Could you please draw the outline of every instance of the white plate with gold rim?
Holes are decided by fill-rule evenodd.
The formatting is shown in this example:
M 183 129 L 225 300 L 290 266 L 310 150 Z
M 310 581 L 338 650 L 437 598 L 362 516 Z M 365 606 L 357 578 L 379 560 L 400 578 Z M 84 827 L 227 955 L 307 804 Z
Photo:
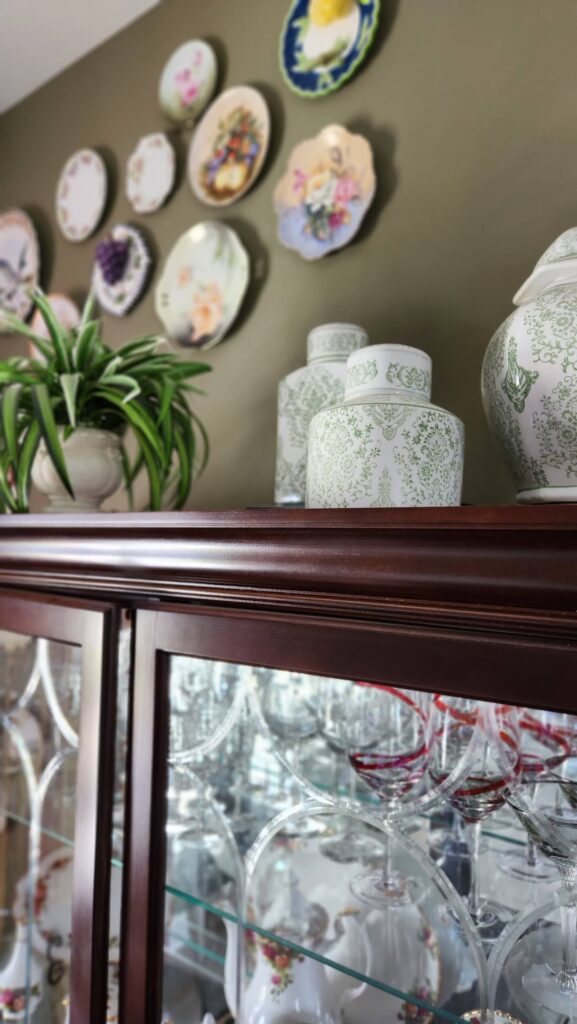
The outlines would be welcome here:
M 142 214 L 155 212 L 163 205 L 174 186 L 176 161 L 174 149 L 166 135 L 160 131 L 142 137 L 127 161 L 126 172 L 126 195 L 134 210 Z
M 82 149 L 73 154 L 66 162 L 59 177 L 56 194 L 56 219 L 62 233 L 69 241 L 80 242 L 90 237 L 96 229 L 104 212 L 107 195 L 107 172 L 104 162 L 98 153 L 91 149 Z

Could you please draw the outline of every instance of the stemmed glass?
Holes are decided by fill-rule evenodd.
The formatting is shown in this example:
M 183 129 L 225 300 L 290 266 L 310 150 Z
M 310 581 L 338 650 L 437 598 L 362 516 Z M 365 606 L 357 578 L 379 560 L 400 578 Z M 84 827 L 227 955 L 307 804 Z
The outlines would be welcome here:
M 570 742 L 560 723 L 552 722 L 550 713 L 525 709 L 520 716 L 520 780 L 526 787 L 525 791 L 533 800 L 540 780 L 548 770 L 554 770 L 566 759 L 570 751 Z M 554 865 L 549 861 L 539 856 L 535 841 L 529 836 L 525 851 L 515 850 L 502 854 L 499 860 L 499 867 L 507 874 L 515 878 L 546 881 L 554 877 L 556 873 Z
M 555 806 L 537 806 L 530 787 L 513 787 L 508 797 L 508 801 L 539 850 L 552 861 L 561 877 L 563 900 L 561 904 L 562 958 L 560 962 L 533 964 L 523 977 L 523 986 L 539 1005 L 570 1018 L 577 1016 L 577 757 L 572 756 L 549 772 L 549 781 L 555 791 Z
M 469 699 L 453 698 L 437 695 L 430 715 L 428 769 L 431 778 L 438 785 L 442 785 L 460 762 L 466 757 L 466 769 L 458 784 L 446 793 L 446 797 L 462 817 L 469 830 L 471 869 L 471 884 L 467 902 L 469 912 L 479 933 L 486 938 L 494 938 L 508 916 L 504 908 L 481 899 L 479 861 L 482 822 L 491 813 L 504 805 L 509 787 L 520 771 L 518 712 L 509 706 L 483 704 Z
M 425 774 L 427 759 L 426 733 L 427 729 L 427 716 L 417 693 L 392 687 L 359 682 L 353 685 L 344 719 L 344 726 L 350 763 L 357 774 L 379 797 L 388 828 L 403 813 L 403 803 L 415 790 Z M 417 901 L 422 894 L 422 887 L 416 879 L 403 876 L 394 870 L 392 863 L 391 836 L 388 829 L 383 834 L 383 863 L 380 870 L 369 870 L 358 875 L 351 881 L 351 891 L 360 899 L 371 904 L 389 907 L 401 906 Z

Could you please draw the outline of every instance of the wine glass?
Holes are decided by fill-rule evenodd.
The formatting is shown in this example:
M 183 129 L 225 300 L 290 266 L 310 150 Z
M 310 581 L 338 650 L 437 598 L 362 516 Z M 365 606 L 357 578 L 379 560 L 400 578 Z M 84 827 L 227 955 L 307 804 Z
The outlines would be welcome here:
M 466 769 L 458 784 L 446 793 L 446 797 L 462 817 L 469 830 L 471 869 L 471 884 L 467 900 L 469 912 L 481 936 L 486 939 L 494 939 L 509 916 L 504 908 L 481 898 L 479 860 L 482 822 L 491 813 L 504 805 L 507 795 L 507 787 L 517 775 L 520 769 L 518 712 L 509 706 L 483 704 L 474 700 L 436 695 L 430 717 L 428 764 L 429 775 L 437 785 L 443 785 L 457 764 L 466 758 Z
M 531 787 L 522 786 L 512 787 L 507 800 L 544 856 L 550 859 L 559 873 L 562 883 L 561 921 L 562 957 L 561 962 L 533 964 L 523 977 L 523 986 L 540 1006 L 571 1018 L 577 1016 L 577 756 L 570 756 L 548 773 L 549 784 L 554 788 L 555 804 L 543 806 L 537 804 Z
M 358 682 L 353 685 L 343 722 L 350 763 L 357 774 L 379 797 L 388 828 L 383 834 L 383 861 L 381 869 L 363 872 L 351 881 L 351 891 L 362 901 L 386 907 L 399 907 L 417 901 L 422 894 L 422 886 L 416 879 L 403 876 L 393 869 L 392 860 L 390 826 L 403 812 L 403 802 L 411 795 L 423 778 L 426 769 L 427 757 L 426 735 L 427 717 L 418 693 L 389 686 Z
M 332 794 L 337 797 L 343 759 L 347 765 L 349 774 L 348 799 L 354 805 L 356 799 L 357 777 L 347 757 L 347 746 L 343 726 L 348 710 L 348 699 L 351 691 L 352 683 L 336 679 L 325 679 L 319 689 L 317 708 L 317 720 L 319 733 L 325 741 L 334 758 L 334 772 Z M 337 835 L 322 840 L 319 844 L 319 849 L 322 855 L 335 862 L 345 864 L 372 857 L 382 855 L 382 843 L 378 840 L 362 833 L 360 821 L 353 819 L 351 815 L 347 815 L 343 830 Z
M 527 787 L 526 792 L 534 798 L 539 781 L 548 770 L 554 770 L 566 759 L 570 751 L 570 741 L 561 721 L 551 721 L 552 716 L 547 712 L 541 712 L 525 709 L 520 716 L 520 781 Z M 556 876 L 556 869 L 552 863 L 539 855 L 535 841 L 529 836 L 525 852 L 517 849 L 503 853 L 499 859 L 499 867 L 507 874 L 515 878 L 547 881 Z

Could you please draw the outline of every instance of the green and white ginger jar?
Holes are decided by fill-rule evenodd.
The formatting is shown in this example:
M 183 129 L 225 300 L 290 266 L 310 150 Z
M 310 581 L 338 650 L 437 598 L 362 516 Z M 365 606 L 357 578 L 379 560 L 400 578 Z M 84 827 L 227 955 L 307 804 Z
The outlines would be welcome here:
M 577 501 L 577 228 L 572 228 L 560 236 L 543 254 L 529 278 L 513 298 L 517 308 L 495 333 L 488 346 L 482 370 L 482 396 L 486 415 L 517 489 L 517 500 L 522 503 Z
M 464 426 L 457 417 L 431 403 L 431 360 L 427 354 L 417 349 L 399 344 L 372 345 L 352 355 L 348 361 L 344 403 L 315 415 L 310 428 L 307 481 L 307 508 L 423 506 L 451 506 L 460 504 L 464 455 Z
M 333 323 L 318 326 L 309 333 L 307 341 L 307 365 L 291 373 L 280 382 L 278 393 L 277 450 L 275 482 L 275 505 L 303 505 L 305 500 L 308 434 L 311 420 L 317 412 L 342 400 L 345 388 L 346 362 L 350 354 L 367 345 L 367 333 L 358 325 L 343 323 Z

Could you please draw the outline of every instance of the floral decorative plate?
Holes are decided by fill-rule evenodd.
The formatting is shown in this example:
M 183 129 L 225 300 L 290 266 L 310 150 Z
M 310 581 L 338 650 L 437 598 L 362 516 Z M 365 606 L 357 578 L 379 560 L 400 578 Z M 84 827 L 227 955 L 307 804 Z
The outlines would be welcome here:
M 141 233 L 133 227 L 126 224 L 117 224 L 97 246 L 92 278 L 92 287 L 100 305 L 106 312 L 116 316 L 124 316 L 131 310 L 143 294 L 147 286 L 151 267 L 151 257 L 146 243 Z
M 353 75 L 364 59 L 373 41 L 378 23 L 380 0 L 294 0 L 284 25 L 280 43 L 280 64 L 284 78 L 292 90 L 305 97 L 316 98 L 337 90 Z
M 107 194 L 107 174 L 105 165 L 99 154 L 93 150 L 83 149 L 72 155 L 66 163 L 59 178 L 56 195 L 56 219 L 62 233 L 69 241 L 80 242 L 89 237 L 96 229 L 103 215 Z
M 270 130 L 270 119 L 267 104 L 259 91 L 247 86 L 239 86 L 228 90 L 220 95 L 206 112 L 193 137 L 189 152 L 188 169 L 191 186 L 198 198 L 209 206 L 228 206 L 244 195 L 254 183 L 262 168 L 268 147 Z
M 214 51 L 207 43 L 199 40 L 192 40 L 180 46 L 170 57 L 163 70 L 159 84 L 159 104 L 164 114 L 174 123 L 180 125 L 191 123 L 196 120 L 209 101 L 215 89 L 217 78 L 217 63 Z
M 0 213 L 0 330 L 2 326 L 2 309 L 25 319 L 31 311 L 32 305 L 28 292 L 37 286 L 39 277 L 40 259 L 38 240 L 32 221 L 22 210 L 13 209 Z
M 374 196 L 376 184 L 371 147 L 363 136 L 349 133 L 344 127 L 332 125 L 325 128 L 314 138 L 306 140 L 295 147 L 290 155 L 287 170 L 274 191 L 274 206 L 278 221 L 278 236 L 284 246 L 295 249 L 307 260 L 316 259 L 348 244 L 357 232 Z
M 160 208 L 173 188 L 175 176 L 175 152 L 165 133 L 158 132 L 150 134 L 141 138 L 128 160 L 126 170 L 126 194 L 134 210 L 139 213 L 151 213 Z
M 247 253 L 235 232 L 225 224 L 218 222 L 200 222 L 180 237 L 169 254 L 156 290 L 155 309 L 169 336 L 185 346 L 206 350 L 221 341 L 229 330 L 240 309 L 249 282 L 249 261 Z

